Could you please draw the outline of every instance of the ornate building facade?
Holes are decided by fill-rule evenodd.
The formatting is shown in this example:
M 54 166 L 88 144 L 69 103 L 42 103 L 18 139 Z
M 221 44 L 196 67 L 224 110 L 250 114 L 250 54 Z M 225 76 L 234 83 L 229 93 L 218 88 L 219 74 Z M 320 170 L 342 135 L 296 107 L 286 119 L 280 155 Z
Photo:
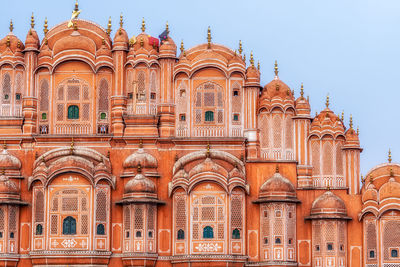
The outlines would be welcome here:
M 211 33 L 209 29 L 206 43 L 185 50 L 182 43 L 179 55 L 167 28 L 161 41 L 146 34 L 144 21 L 141 33 L 130 39 L 123 27 L 123 19 L 112 40 L 111 24 L 104 28 L 92 22 L 76 18 L 48 29 L 46 20 L 43 39 L 39 40 L 32 16 L 32 24 L 24 43 L 11 31 L 0 42 L 0 139 L 4 146 L 0 154 L 0 266 L 235 266 L 400 267 L 400 165 L 390 162 L 374 167 L 362 181 L 360 174 L 360 144 L 357 132 L 330 109 L 328 99 L 325 109 L 313 117 L 310 113 L 310 106 L 301 86 L 299 98 L 279 77 L 276 63 L 274 79 L 265 86 L 261 86 L 259 68 L 255 67 L 252 54 L 248 67 L 240 45 L 238 51 L 211 42 Z

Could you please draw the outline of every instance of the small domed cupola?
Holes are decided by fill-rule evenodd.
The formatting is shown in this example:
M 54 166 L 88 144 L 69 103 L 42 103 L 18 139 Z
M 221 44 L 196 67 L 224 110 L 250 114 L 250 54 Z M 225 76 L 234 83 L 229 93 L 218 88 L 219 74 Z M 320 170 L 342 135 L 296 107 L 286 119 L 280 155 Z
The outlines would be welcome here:
M 120 27 L 115 34 L 114 39 L 113 46 L 113 50 L 121 50 L 128 51 L 129 39 L 127 32 L 123 28 L 123 17 L 121 13 L 120 18 Z
M 295 107 L 297 111 L 297 115 L 300 116 L 309 116 L 310 114 L 311 109 L 310 106 L 308 99 L 304 97 L 304 90 L 303 83 L 301 84 L 300 97 L 296 99 L 295 103 Z
M 247 69 L 246 72 L 246 78 L 245 85 L 248 86 L 254 86 L 259 87 L 260 85 L 260 74 L 259 70 L 255 67 L 254 63 L 253 52 L 251 52 L 250 59 L 250 65 Z
M 259 197 L 254 203 L 280 202 L 293 202 L 298 203 L 301 201 L 296 198 L 296 191 L 294 185 L 290 181 L 290 180 L 282 176 L 279 172 L 278 166 L 275 173 L 271 178 L 268 179 L 261 185 L 259 193 Z
M 161 38 L 165 35 L 162 34 L 166 34 L 166 35 L 165 39 L 162 39 L 161 42 L 159 49 L 159 57 L 162 58 L 176 58 L 176 55 L 177 47 L 175 43 L 171 37 L 169 35 L 169 26 L 167 22 L 165 31 L 160 35 L 160 39 Z
M 327 96 L 326 103 L 326 108 L 316 115 L 312 122 L 310 127 L 310 131 L 311 133 L 315 133 L 321 135 L 324 131 L 333 132 L 337 135 L 339 134 L 344 136 L 345 128 L 342 121 L 329 107 L 329 96 Z
M 292 92 L 289 87 L 289 86 L 279 79 L 278 72 L 278 66 L 277 61 L 275 61 L 274 72 L 275 72 L 275 76 L 273 80 L 269 83 L 265 85 L 262 91 L 261 99 L 267 99 L 271 100 L 274 98 L 286 99 L 294 101 L 294 97 Z
M 35 51 L 39 49 L 40 42 L 39 39 L 38 35 L 35 29 L 34 28 L 35 25 L 34 16 L 32 12 L 31 21 L 31 27 L 28 32 L 25 43 L 25 49 L 26 51 L 33 50 Z
M 347 148 L 359 148 L 360 150 L 360 144 L 358 130 L 357 131 L 353 129 L 353 120 L 351 115 L 350 117 L 350 126 L 348 130 L 347 130 L 345 134 L 346 140 L 344 147 Z
M 305 219 L 334 219 L 351 220 L 352 218 L 347 215 L 347 210 L 345 205 L 342 199 L 334 194 L 332 191 L 328 190 L 317 198 L 312 204 L 310 215 Z

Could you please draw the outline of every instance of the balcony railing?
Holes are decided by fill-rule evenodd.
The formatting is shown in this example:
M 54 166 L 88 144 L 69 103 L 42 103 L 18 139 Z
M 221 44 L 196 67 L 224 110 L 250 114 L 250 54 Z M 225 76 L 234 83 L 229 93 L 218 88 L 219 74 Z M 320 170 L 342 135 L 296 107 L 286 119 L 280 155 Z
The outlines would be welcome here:
M 0 117 L 22 117 L 22 108 L 20 107 L 16 107 L 14 108 L 16 109 L 12 110 L 11 106 L 7 104 L 3 104 L 0 109 Z
M 328 188 L 326 187 L 335 188 L 343 188 L 347 185 L 345 185 L 345 181 L 343 176 L 324 175 L 322 176 L 313 176 L 313 186 L 319 188 Z
M 83 134 L 83 135 L 92 133 L 91 125 L 86 123 L 85 124 L 81 123 L 70 123 L 66 124 L 56 124 L 55 127 L 55 134 L 64 134 L 68 135 L 73 134 Z

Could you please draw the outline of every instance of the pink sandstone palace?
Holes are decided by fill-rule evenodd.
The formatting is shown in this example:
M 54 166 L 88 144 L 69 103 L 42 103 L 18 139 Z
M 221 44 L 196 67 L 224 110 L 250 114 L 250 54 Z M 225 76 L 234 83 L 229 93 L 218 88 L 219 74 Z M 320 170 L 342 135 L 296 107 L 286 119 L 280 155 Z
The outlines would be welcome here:
M 310 115 L 310 106 L 301 86 L 299 98 L 279 77 L 277 63 L 272 81 L 264 86 L 260 84 L 260 73 L 251 54 L 248 67 L 240 45 L 237 51 L 212 42 L 209 28 L 206 42 L 186 50 L 182 43 L 177 56 L 177 46 L 169 35 L 168 26 L 159 39 L 146 34 L 144 20 L 140 34 L 129 39 L 122 20 L 112 39 L 111 22 L 104 28 L 93 22 L 77 18 L 78 8 L 76 4 L 72 19 L 48 29 L 47 19 L 44 26 L 44 38 L 39 41 L 33 18 L 24 43 L 14 35 L 12 22 L 9 33 L 0 41 L 0 142 L 3 147 L 0 151 L 0 266 L 231 266 L 400 267 L 400 164 L 392 163 L 390 153 L 388 162 L 375 167 L 362 178 L 360 174 L 360 141 L 351 121 L 349 126 L 329 108 L 329 98 L 324 110 L 314 116 Z

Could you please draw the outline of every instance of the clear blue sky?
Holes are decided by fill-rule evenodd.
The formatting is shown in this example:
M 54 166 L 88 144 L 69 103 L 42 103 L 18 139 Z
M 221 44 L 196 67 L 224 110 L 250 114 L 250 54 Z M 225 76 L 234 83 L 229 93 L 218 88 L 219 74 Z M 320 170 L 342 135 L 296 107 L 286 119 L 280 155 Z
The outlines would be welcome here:
M 206 41 L 207 26 L 211 26 L 213 42 L 223 44 L 236 49 L 241 38 L 243 46 L 248 59 L 252 49 L 256 60 L 260 60 L 263 86 L 273 78 L 273 61 L 278 60 L 281 78 L 299 95 L 300 82 L 304 82 L 305 94 L 310 96 L 312 114 L 323 109 L 327 93 L 331 100 L 331 108 L 336 114 L 345 111 L 345 119 L 347 126 L 350 113 L 353 114 L 355 127 L 359 126 L 361 143 L 364 151 L 361 155 L 361 168 L 363 175 L 373 166 L 387 161 L 387 150 L 391 148 L 394 162 L 400 161 L 400 124 L 399 115 L 400 83 L 400 1 L 392 0 L 281 0 L 240 1 L 232 0 L 173 1 L 123 0 L 104 1 L 98 0 L 79 0 L 81 12 L 80 18 L 92 20 L 103 26 L 107 25 L 108 17 L 112 17 L 114 33 L 118 23 L 120 12 L 124 14 L 125 28 L 130 36 L 139 34 L 142 17 L 146 19 L 147 33 L 156 36 L 161 33 L 167 20 L 170 26 L 171 36 L 178 45 L 183 38 L 186 48 Z M 50 27 L 69 19 L 75 0 L 23 0 L 15 1 L 3 0 L 0 21 L 0 30 L 2 37 L 8 33 L 9 19 L 13 19 L 15 28 L 14 33 L 24 41 L 29 28 L 31 12 L 35 13 L 36 27 L 42 39 L 43 20 L 47 16 Z

